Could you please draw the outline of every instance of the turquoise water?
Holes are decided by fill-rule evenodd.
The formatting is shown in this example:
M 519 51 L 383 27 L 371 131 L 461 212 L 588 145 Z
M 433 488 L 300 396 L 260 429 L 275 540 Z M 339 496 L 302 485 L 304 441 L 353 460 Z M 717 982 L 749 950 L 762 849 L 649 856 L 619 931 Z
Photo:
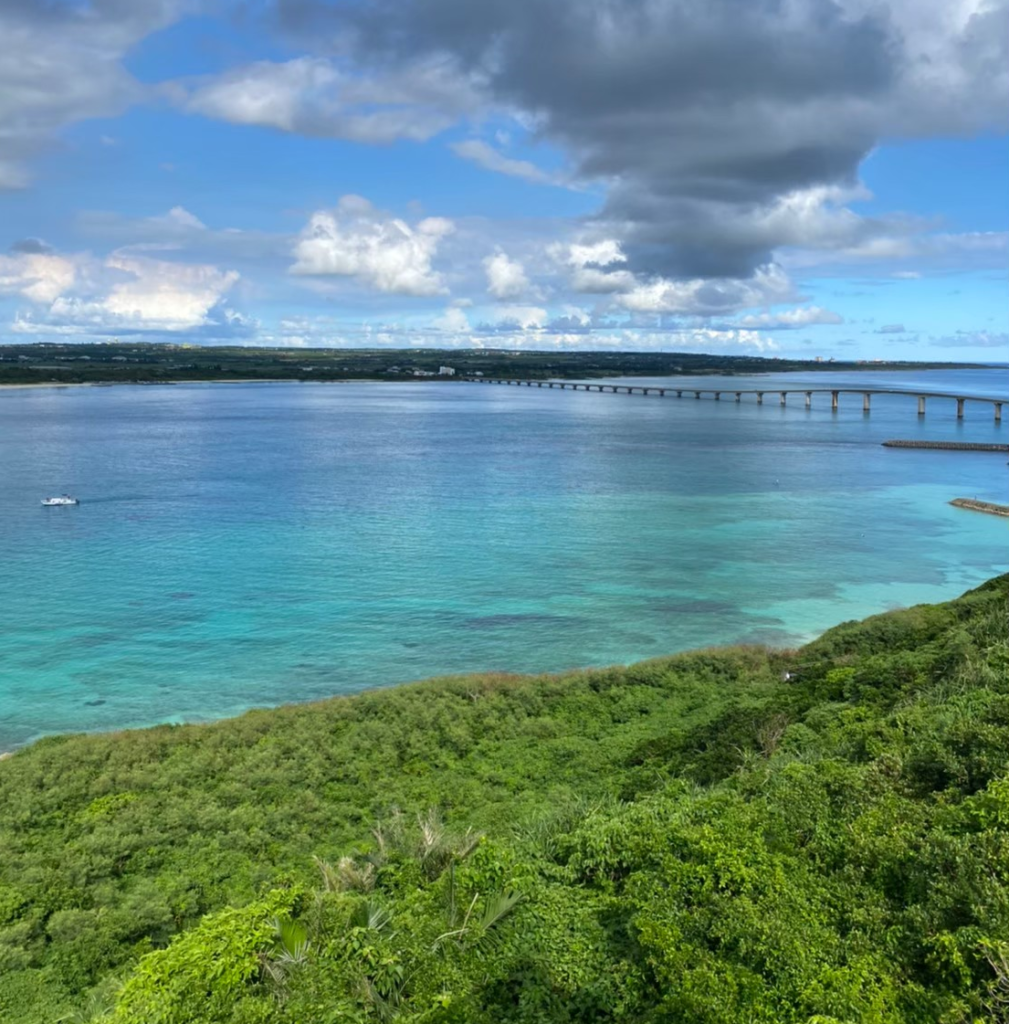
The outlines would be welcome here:
M 794 645 L 839 621 L 907 604 L 950 597 L 1007 568 L 1009 522 L 947 506 L 956 495 L 1009 500 L 1009 468 L 1003 455 L 888 450 L 878 444 L 890 436 L 1009 441 L 1009 422 L 995 428 L 989 407 L 968 405 L 963 424 L 940 402 L 919 422 L 912 398 L 877 397 L 867 418 L 852 395 L 835 416 L 822 396 L 811 411 L 794 405 L 591 394 L 461 384 L 311 384 L 15 389 L 0 394 L 0 504 L 5 549 L 0 566 L 0 750 L 47 733 L 221 717 L 246 709 L 448 673 L 497 670 L 526 672 L 625 662 L 703 645 L 742 641 Z M 1005 370 L 873 376 L 874 383 L 988 394 L 1006 392 Z M 42 509 L 39 497 L 65 490 L 83 499 L 79 508 Z M 736 379 L 733 386 L 786 384 L 803 377 Z M 812 386 L 843 378 L 816 374 Z

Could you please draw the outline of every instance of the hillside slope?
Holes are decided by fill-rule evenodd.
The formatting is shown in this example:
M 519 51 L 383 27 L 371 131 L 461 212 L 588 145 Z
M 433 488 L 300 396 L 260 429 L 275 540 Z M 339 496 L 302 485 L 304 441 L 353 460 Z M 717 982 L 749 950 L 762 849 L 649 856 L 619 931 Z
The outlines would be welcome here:
M 749 648 L 695 652 L 630 667 L 531 679 L 480 677 L 438 681 L 250 715 L 212 725 L 47 739 L 0 763 L 0 1014 L 12 1022 L 48 1022 L 62 1015 L 126 1022 L 525 1021 L 1009 1021 L 1009 576 L 957 599 L 841 625 L 800 651 L 776 654 Z

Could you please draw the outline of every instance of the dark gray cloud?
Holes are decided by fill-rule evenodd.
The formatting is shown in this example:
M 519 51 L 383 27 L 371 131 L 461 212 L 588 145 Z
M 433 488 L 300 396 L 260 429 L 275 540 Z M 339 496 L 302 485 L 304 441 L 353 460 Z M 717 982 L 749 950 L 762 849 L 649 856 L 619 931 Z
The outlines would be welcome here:
M 1004 0 L 891 0 L 880 5 L 851 0 L 374 0 L 364 5 L 278 0 L 277 17 L 284 28 L 374 71 L 433 56 L 452 62 L 461 80 L 483 91 L 489 105 L 523 112 L 540 136 L 566 149 L 577 177 L 604 181 L 608 196 L 593 225 L 599 236 L 620 238 L 631 270 L 648 275 L 742 277 L 769 261 L 780 246 L 851 246 L 858 227 L 824 215 L 856 182 L 859 163 L 882 138 L 911 134 L 964 133 L 1006 123 L 1008 108 L 1009 31 Z
M 30 166 L 32 159 L 52 146 L 62 127 L 86 118 L 116 115 L 143 95 L 143 88 L 124 67 L 121 59 L 141 38 L 173 21 L 187 4 L 187 0 L 67 0 L 0 0 L 0 139 L 0 190 L 22 188 L 31 181 Z
M 46 254 L 54 251 L 52 247 L 40 239 L 32 237 L 29 237 L 15 241 L 10 247 L 10 251 L 14 253 L 25 254 Z

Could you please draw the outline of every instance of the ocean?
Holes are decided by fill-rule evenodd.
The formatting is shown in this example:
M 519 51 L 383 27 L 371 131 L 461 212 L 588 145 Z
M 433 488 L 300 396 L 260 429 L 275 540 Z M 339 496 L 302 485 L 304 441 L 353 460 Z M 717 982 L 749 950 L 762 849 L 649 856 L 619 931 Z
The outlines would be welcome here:
M 701 646 L 742 642 L 794 647 L 840 621 L 911 604 L 950 598 L 1009 567 L 1009 521 L 948 506 L 955 496 L 1009 501 L 1006 454 L 886 449 L 887 437 L 1009 442 L 1009 420 L 994 426 L 991 406 L 969 403 L 964 421 L 955 420 L 953 403 L 932 399 L 920 420 L 913 397 L 876 396 L 866 417 L 859 396 L 843 395 L 836 415 L 822 394 L 807 411 L 799 397 L 719 402 L 437 382 L 410 384 L 219 384 L 11 389 L 0 392 L 0 508 L 4 540 L 0 572 L 0 751 L 52 733 L 214 719 L 253 707 L 314 699 L 443 674 L 478 672 L 543 672 L 634 661 Z M 881 386 L 992 395 L 1009 393 L 1007 370 L 981 370 L 683 379 L 683 387 Z M 81 498 L 78 508 L 42 508 L 39 498 L 64 491 Z

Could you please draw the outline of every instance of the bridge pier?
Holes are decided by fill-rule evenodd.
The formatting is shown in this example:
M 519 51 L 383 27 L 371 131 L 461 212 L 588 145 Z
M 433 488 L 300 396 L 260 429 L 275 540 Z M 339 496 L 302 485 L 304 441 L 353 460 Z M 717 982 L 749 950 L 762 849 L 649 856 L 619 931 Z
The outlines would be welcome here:
M 918 416 L 924 416 L 926 411 L 926 396 L 919 396 L 918 401 L 917 412 Z
M 833 412 L 837 412 L 839 403 L 839 391 L 831 391 L 831 407 Z
M 756 392 L 757 405 L 763 405 L 763 392 Z
M 811 404 L 812 393 L 807 391 L 805 394 L 805 407 L 810 410 Z
M 961 421 L 964 417 L 964 409 L 965 399 L 961 397 L 956 399 L 957 405 L 957 419 Z
M 1000 402 L 994 403 L 994 423 L 1001 423 L 1002 413 L 1002 404 L 1004 404 Z
M 741 400 L 741 392 L 736 392 L 735 395 L 735 402 L 740 404 Z
M 786 400 L 787 392 L 783 391 L 779 393 L 780 397 L 780 404 L 782 407 L 786 406 Z
M 677 391 L 676 392 L 676 397 L 678 398 L 682 398 L 683 391 L 679 390 Z
M 870 407 L 871 393 L 866 391 L 863 395 L 863 413 L 870 413 Z
M 701 396 L 701 392 L 699 391 L 695 391 L 694 394 L 695 399 L 699 400 Z
M 714 400 L 716 401 L 720 401 L 721 393 L 716 391 L 714 394 Z

